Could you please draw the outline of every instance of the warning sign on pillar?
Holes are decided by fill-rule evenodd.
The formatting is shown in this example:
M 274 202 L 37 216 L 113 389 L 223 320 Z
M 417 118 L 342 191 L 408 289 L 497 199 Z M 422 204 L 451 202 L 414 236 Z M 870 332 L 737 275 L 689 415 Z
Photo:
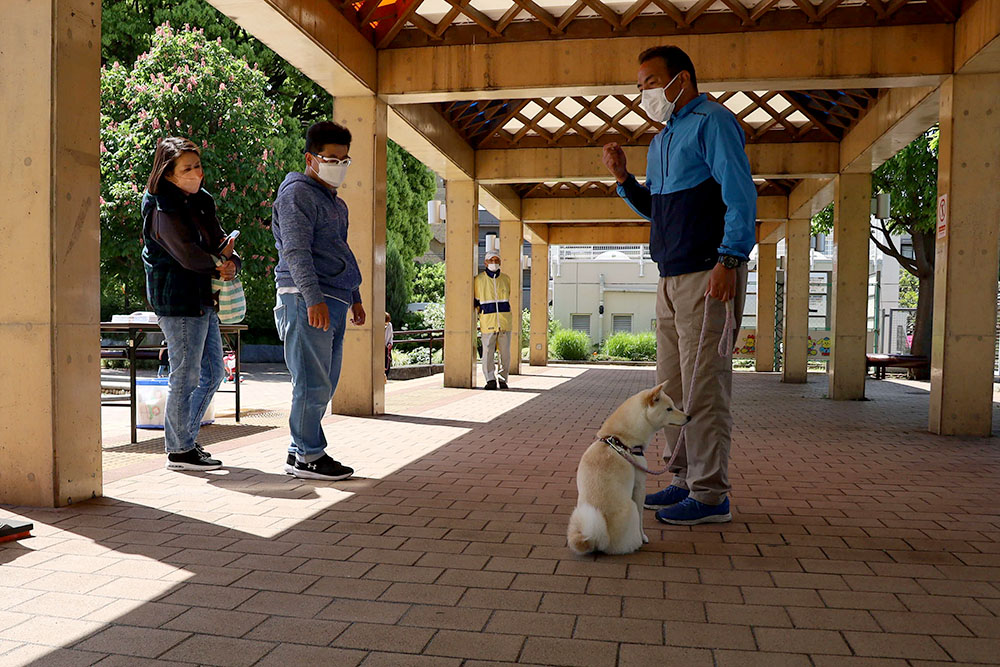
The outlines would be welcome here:
M 943 194 L 938 197 L 937 204 L 937 216 L 936 220 L 937 228 L 937 239 L 943 239 L 947 237 L 948 217 L 948 194 Z

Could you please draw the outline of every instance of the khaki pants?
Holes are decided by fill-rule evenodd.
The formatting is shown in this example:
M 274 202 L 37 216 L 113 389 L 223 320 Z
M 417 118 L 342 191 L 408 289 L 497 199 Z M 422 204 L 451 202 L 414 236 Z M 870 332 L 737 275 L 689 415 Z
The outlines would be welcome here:
M 510 340 L 511 332 L 482 332 L 482 339 L 483 348 L 482 359 L 483 371 L 487 382 L 497 380 L 507 381 L 510 364 Z M 498 347 L 500 352 L 500 369 L 498 378 L 494 366 L 495 362 L 494 358 Z
M 711 271 L 660 278 L 657 297 L 657 382 L 666 382 L 665 392 L 693 418 L 686 428 L 684 451 L 679 452 L 669 470 L 674 473 L 673 485 L 690 490 L 691 497 L 706 504 L 718 505 L 727 497 L 730 489 L 728 473 L 732 421 L 730 411 L 732 379 L 732 340 L 727 357 L 720 357 L 717 350 L 726 320 L 726 305 L 705 295 Z M 733 308 L 738 332 L 744 304 L 747 281 L 747 266 L 737 268 L 737 289 Z M 672 454 L 680 431 L 679 427 L 667 427 L 664 431 L 668 446 L 665 461 Z M 699 365 L 695 368 L 706 303 L 710 309 Z M 692 397 L 684 396 L 690 385 L 692 374 L 697 376 Z

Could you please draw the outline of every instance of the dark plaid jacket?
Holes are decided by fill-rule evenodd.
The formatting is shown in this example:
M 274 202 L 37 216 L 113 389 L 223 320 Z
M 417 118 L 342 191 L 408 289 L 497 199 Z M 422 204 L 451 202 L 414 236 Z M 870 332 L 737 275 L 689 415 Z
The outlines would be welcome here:
M 158 316 L 201 316 L 209 309 L 217 310 L 217 294 L 211 290 L 211 279 L 219 276 L 213 256 L 218 254 L 226 237 L 217 220 L 214 198 L 204 189 L 193 195 L 188 195 L 165 180 L 157 195 L 145 193 L 142 202 L 144 248 L 142 254 L 146 275 L 147 297 L 152 308 Z M 235 254 L 231 257 L 239 269 L 241 265 L 240 258 Z

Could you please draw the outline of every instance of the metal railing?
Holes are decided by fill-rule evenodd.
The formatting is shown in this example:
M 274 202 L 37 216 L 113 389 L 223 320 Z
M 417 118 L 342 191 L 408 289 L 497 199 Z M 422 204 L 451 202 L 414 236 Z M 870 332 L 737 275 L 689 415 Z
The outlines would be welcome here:
M 393 338 L 393 348 L 402 352 L 409 352 L 427 347 L 427 364 L 431 364 L 433 359 L 435 349 L 443 350 L 444 344 L 444 329 L 426 329 L 422 330 L 404 330 L 394 331 Z

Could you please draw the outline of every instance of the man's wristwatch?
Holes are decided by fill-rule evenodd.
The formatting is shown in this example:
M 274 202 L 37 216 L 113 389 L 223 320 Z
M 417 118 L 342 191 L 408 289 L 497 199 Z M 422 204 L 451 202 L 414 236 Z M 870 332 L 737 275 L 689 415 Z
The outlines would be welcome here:
M 729 255 L 719 255 L 717 262 L 727 269 L 735 269 L 746 261 L 736 256 Z

